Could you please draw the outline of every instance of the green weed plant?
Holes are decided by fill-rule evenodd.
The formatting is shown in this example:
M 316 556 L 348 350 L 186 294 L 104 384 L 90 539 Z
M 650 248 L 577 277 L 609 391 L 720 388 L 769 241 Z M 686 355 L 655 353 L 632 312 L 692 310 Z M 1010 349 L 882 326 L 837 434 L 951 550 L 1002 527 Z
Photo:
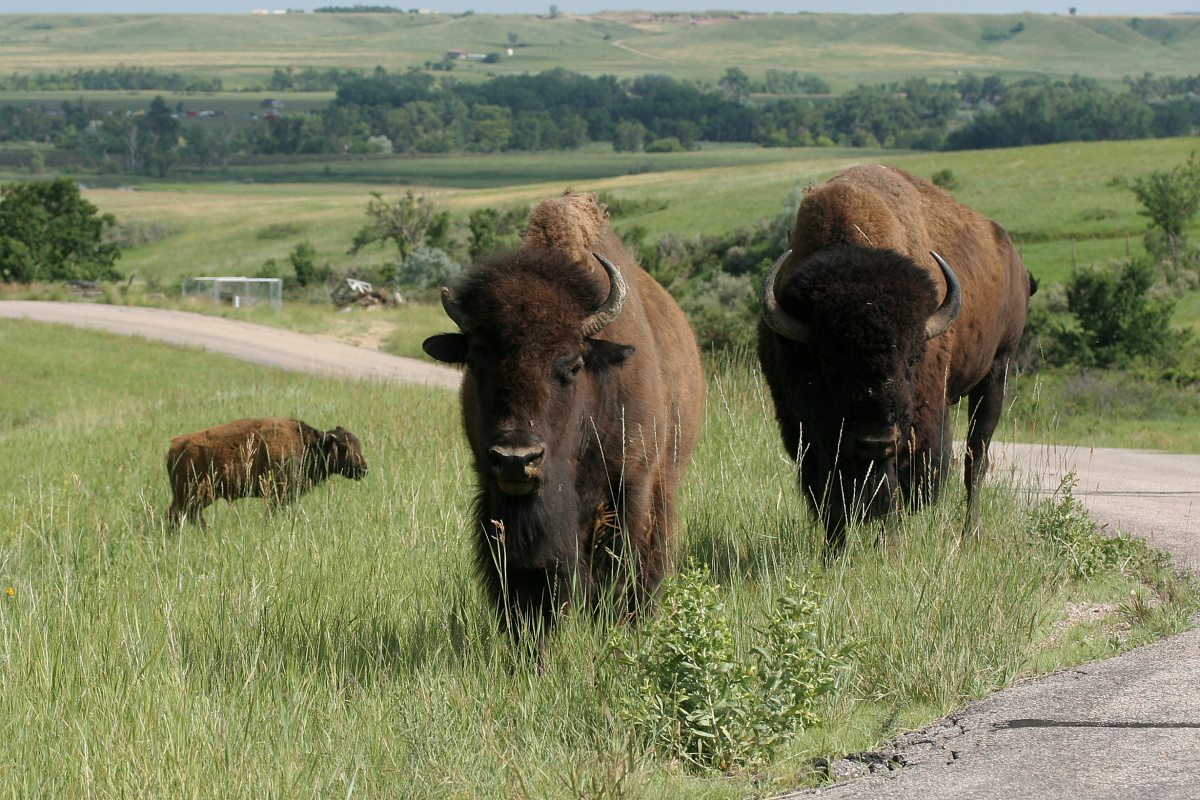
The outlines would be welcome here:
M 611 641 L 618 652 L 621 688 L 618 701 L 621 712 L 664 757 L 681 759 L 697 768 L 727 771 L 766 761 L 777 747 L 805 729 L 821 723 L 816 711 L 817 699 L 833 690 L 853 648 L 845 642 L 826 652 L 819 641 L 820 597 L 795 584 L 777 598 L 764 630 L 757 631 L 750 660 L 739 654 L 728 613 L 707 569 L 694 565 L 667 581 L 656 617 L 633 637 L 618 632 Z

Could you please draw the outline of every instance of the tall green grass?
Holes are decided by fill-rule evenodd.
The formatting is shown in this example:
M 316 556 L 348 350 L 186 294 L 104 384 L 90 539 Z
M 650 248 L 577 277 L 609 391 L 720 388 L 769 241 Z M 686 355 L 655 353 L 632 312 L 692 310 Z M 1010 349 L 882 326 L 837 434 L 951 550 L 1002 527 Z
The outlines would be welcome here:
M 613 796 L 736 797 L 794 784 L 811 756 L 866 748 L 898 728 L 930 719 L 1023 673 L 1066 591 L 1076 592 L 1053 553 L 1035 541 L 1015 488 L 995 485 L 984 494 L 985 541 L 975 549 L 955 545 L 962 512 L 961 489 L 950 489 L 945 504 L 905 519 L 883 548 L 871 530 L 854 531 L 844 557 L 828 562 L 819 555 L 823 536 L 801 507 L 792 466 L 780 450 L 762 383 L 742 358 L 718 360 L 711 369 L 704 435 L 680 498 L 684 528 L 678 554 L 709 566 L 728 607 L 740 650 L 747 654 L 766 611 L 789 579 L 826 595 L 826 631 L 861 642 L 842 692 L 819 709 L 827 724 L 808 731 L 762 771 L 724 777 L 692 773 L 647 751 L 615 709 L 603 626 L 569 615 L 542 665 L 526 659 L 497 634 L 470 569 L 468 503 L 473 484 L 454 393 L 419 387 L 333 381 L 274 371 L 195 351 L 27 322 L 0 322 L 8 379 L 0 388 L 0 587 L 0 657 L 0 790 L 18 796 L 424 797 L 477 798 Z M 208 530 L 166 531 L 164 451 L 171 436 L 238 417 L 292 415 L 319 427 L 345 426 L 359 435 L 373 471 L 361 484 L 333 478 L 278 514 L 253 499 L 208 509 Z M 1130 580 L 1114 578 L 1109 595 L 1129 595 Z

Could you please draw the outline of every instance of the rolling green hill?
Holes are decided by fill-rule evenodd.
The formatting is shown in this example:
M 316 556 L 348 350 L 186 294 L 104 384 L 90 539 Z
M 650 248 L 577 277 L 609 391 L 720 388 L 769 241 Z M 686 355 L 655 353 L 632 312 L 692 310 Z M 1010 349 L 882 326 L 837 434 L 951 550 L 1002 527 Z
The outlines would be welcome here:
M 960 72 L 1064 76 L 1076 73 L 1109 82 L 1144 73 L 1183 75 L 1197 72 L 1195 53 L 1200 45 L 1200 18 L 1187 15 L 1145 18 L 1099 16 L 930 14 L 869 15 L 801 14 L 656 14 L 641 12 L 607 12 L 593 16 L 561 15 L 554 19 L 527 15 L 337 14 L 238 15 L 0 15 L 0 60 L 8 71 L 28 73 L 137 66 L 222 78 L 227 88 L 262 85 L 276 67 L 339 67 L 402 69 L 440 60 L 447 49 L 504 53 L 516 35 L 515 54 L 494 64 L 460 62 L 455 77 L 532 72 L 561 67 L 591 75 L 610 74 L 625 77 L 653 72 L 714 83 L 729 67 L 738 66 L 757 79 L 769 68 L 821 74 L 836 91 L 915 75 L 948 80 Z

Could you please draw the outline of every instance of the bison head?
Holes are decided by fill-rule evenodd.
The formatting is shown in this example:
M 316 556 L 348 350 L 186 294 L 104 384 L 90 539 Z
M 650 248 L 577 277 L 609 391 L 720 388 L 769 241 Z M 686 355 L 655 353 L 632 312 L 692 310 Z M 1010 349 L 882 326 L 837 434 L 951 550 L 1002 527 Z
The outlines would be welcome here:
M 890 250 L 848 246 L 816 252 L 780 279 L 781 267 L 792 257 L 789 250 L 772 267 L 763 282 L 761 299 L 764 324 L 779 337 L 759 347 L 772 353 L 774 375 L 784 388 L 775 392 L 781 423 L 787 418 L 796 424 L 802 484 L 814 505 L 824 513 L 827 529 L 838 532 L 849 517 L 879 517 L 893 510 L 900 481 L 912 477 L 907 467 L 931 404 L 937 407 L 939 436 L 944 359 L 937 357 L 933 342 L 952 325 L 960 305 L 960 290 L 952 270 L 934 253 L 947 285 L 945 299 L 939 303 L 939 288 L 926 270 L 908 257 Z
M 354 434 L 339 426 L 333 430 L 323 433 L 320 444 L 329 472 L 342 475 L 355 480 L 361 480 L 369 471 L 369 467 L 362 453 L 360 441 Z
M 595 440 L 594 419 L 620 412 L 614 388 L 607 384 L 608 371 L 626 360 L 636 348 L 593 337 L 619 317 L 627 291 L 619 269 L 597 253 L 603 273 L 558 251 L 525 249 L 499 256 L 477 267 L 456 291 L 442 290 L 443 307 L 462 332 L 431 337 L 424 342 L 424 351 L 439 361 L 467 365 L 462 394 L 464 423 L 484 488 L 511 498 L 535 497 L 547 486 L 574 488 L 574 468 Z

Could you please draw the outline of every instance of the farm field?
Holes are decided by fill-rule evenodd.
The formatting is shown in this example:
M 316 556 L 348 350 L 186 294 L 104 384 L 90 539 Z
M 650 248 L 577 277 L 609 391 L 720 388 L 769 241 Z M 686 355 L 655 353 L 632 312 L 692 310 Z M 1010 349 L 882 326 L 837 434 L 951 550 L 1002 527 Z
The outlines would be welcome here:
M 1185 589 L 1138 555 L 1142 579 L 1106 572 L 1090 580 L 1072 580 L 1069 558 L 1039 534 L 1021 488 L 994 481 L 984 496 L 985 541 L 976 548 L 958 548 L 952 532 L 961 524 L 962 488 L 952 486 L 941 506 L 904 518 L 886 550 L 857 530 L 843 558 L 827 563 L 818 552 L 823 535 L 803 511 L 760 384 L 741 356 L 711 363 L 706 430 L 681 496 L 680 562 L 707 566 L 745 659 L 774 600 L 798 580 L 822 606 L 819 634 L 828 645 L 845 636 L 858 641 L 839 689 L 816 708 L 826 723 L 811 727 L 768 762 L 727 774 L 691 770 L 648 749 L 619 710 L 623 689 L 604 626 L 573 615 L 540 670 L 496 635 L 471 573 L 467 543 L 470 483 L 454 393 L 423 388 L 334 381 L 282 373 L 199 352 L 73 329 L 3 321 L 0 336 L 12 379 L 0 385 L 0 587 L 0 635 L 5 657 L 0 663 L 1 784 L 20 795 L 58 797 L 211 794 L 234 798 L 267 796 L 572 797 L 615 785 L 625 797 L 739 797 L 797 786 L 817 755 L 866 749 L 897 729 L 916 726 L 1017 677 L 1105 654 L 1181 627 L 1192 609 Z M 170 436 L 236 417 L 290 415 L 322 427 L 345 426 L 359 435 L 373 470 L 360 484 L 335 478 L 303 497 L 294 509 L 270 515 L 254 500 L 208 509 L 209 529 L 164 530 L 162 515 L 168 499 L 162 456 Z M 1069 603 L 1128 602 L 1132 590 L 1141 602 L 1104 623 L 1054 629 Z M 1150 598 L 1166 603 L 1146 616 Z
M 770 68 L 821 74 L 837 93 L 866 84 L 900 81 L 910 76 L 953 80 L 959 72 L 996 73 L 1014 79 L 1037 74 L 1067 78 L 1076 73 L 1117 86 L 1124 75 L 1193 73 L 1200 22 L 1191 16 L 1154 17 L 942 14 L 885 15 L 607 12 L 589 16 L 562 13 L 556 16 L 466 14 L 106 15 L 0 14 L 0 40 L 7 70 L 25 73 L 113 68 L 120 64 L 222 79 L 226 89 L 265 87 L 275 68 L 376 68 L 398 71 L 440 61 L 447 49 L 503 54 L 497 63 L 464 62 L 452 72 L 456 79 L 479 80 L 490 74 L 536 73 L 561 66 L 589 75 L 609 74 L 624 78 L 655 72 L 715 84 L 727 68 L 737 66 L 756 78 Z

